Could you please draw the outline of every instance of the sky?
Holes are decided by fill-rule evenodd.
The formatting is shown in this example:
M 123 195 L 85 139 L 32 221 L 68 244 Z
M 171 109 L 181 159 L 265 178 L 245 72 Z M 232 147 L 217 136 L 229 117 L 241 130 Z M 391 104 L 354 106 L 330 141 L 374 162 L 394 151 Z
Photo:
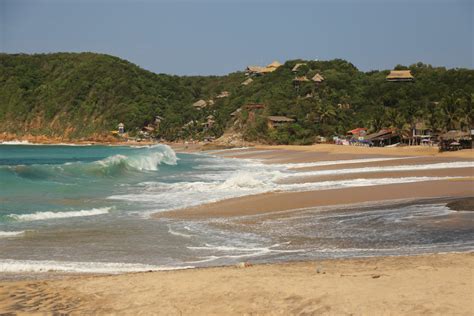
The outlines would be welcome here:
M 291 59 L 325 60 L 343 57 L 364 71 L 392 68 L 398 64 L 409 65 L 420 61 L 437 66 L 474 68 L 474 0 L 320 0 L 252 0 L 166 0 L 149 1 L 101 0 L 0 0 L 0 52 L 12 53 L 91 52 L 111 54 L 125 59 L 153 72 L 181 75 L 219 75 L 244 69 L 248 65 L 264 65 L 276 60 L 282 62 Z

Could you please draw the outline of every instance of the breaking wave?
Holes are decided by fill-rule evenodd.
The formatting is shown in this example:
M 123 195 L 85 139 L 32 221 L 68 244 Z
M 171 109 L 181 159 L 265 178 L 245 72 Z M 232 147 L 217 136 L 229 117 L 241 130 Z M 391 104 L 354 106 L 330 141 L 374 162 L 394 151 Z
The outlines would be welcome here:
M 154 171 L 158 170 L 158 166 L 163 163 L 170 165 L 176 165 L 177 159 L 175 152 L 168 146 L 162 145 L 156 145 L 156 146 L 141 148 L 143 152 L 133 155 L 128 156 L 119 154 L 98 161 L 95 163 L 105 168 L 112 168 L 117 167 L 141 171 Z
M 77 161 L 60 164 L 38 164 L 24 165 L 0 166 L 0 171 L 7 172 L 22 178 L 37 180 L 68 177 L 101 176 L 119 176 L 129 172 L 157 171 L 161 164 L 172 165 L 176 165 L 178 160 L 175 153 L 169 146 L 163 145 L 157 145 L 155 146 L 138 148 L 130 150 L 125 154 L 117 154 L 103 159 L 90 162 Z

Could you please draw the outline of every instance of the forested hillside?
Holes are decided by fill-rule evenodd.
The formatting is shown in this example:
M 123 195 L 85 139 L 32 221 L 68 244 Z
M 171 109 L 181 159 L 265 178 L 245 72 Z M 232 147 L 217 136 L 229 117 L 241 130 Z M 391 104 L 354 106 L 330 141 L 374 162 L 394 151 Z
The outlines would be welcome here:
M 397 65 L 397 69 L 410 69 L 415 79 L 411 82 L 386 82 L 387 71 L 360 72 L 353 64 L 343 60 L 321 61 L 290 60 L 273 72 L 253 78 L 253 83 L 241 85 L 247 78 L 243 71 L 224 76 L 182 77 L 151 73 L 117 57 L 91 53 L 54 53 L 56 54 L 20 55 L 0 54 L 0 131 L 19 135 L 41 135 L 77 139 L 110 134 L 122 121 L 131 137 L 159 116 L 163 118 L 158 128 L 153 132 L 154 136 L 172 140 L 219 136 L 230 127 L 241 132 L 249 140 L 276 143 L 313 143 L 316 136 L 331 136 L 344 133 L 350 129 L 364 126 L 376 130 L 385 127 L 393 127 L 403 130 L 422 120 L 430 128 L 441 131 L 457 128 L 466 129 L 473 126 L 474 70 L 436 68 L 420 63 L 406 67 Z M 295 122 L 273 130 L 268 129 L 266 116 L 277 115 L 293 118 Z M 301 82 L 296 88 L 293 81 L 295 77 L 313 77 L 317 72 L 325 78 L 321 84 L 315 84 L 312 80 Z M 260 102 L 266 107 L 250 115 L 243 105 Z M 201 109 L 192 106 L 197 100 L 204 100 L 209 104 Z M 238 116 L 231 116 L 232 112 L 243 107 Z M 304 64 L 296 71 L 291 71 L 297 63 Z M 228 96 L 217 98 L 224 91 L 228 91 Z M 207 124 L 211 115 L 213 124 Z

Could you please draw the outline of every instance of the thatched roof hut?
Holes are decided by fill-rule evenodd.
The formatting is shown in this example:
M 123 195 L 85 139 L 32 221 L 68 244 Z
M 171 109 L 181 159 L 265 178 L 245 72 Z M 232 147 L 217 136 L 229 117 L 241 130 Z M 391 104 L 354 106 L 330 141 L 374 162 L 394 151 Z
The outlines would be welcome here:
M 258 74 L 262 73 L 265 67 L 257 66 L 248 66 L 246 69 L 246 73 L 249 74 Z
M 282 125 L 292 123 L 296 121 L 294 119 L 283 116 L 270 116 L 266 119 L 268 119 L 268 124 L 267 124 L 269 129 L 272 129 Z
M 451 140 L 455 141 L 466 140 L 471 140 L 472 136 L 471 136 L 470 132 L 466 132 L 457 130 L 452 130 L 440 135 L 440 138 L 443 140 Z
M 299 83 L 303 82 L 307 82 L 311 81 L 305 76 L 302 76 L 300 77 L 295 77 L 295 79 L 293 79 L 293 82 L 297 82 Z
M 392 82 L 396 82 L 413 81 L 414 79 L 413 75 L 412 75 L 410 70 L 392 70 L 386 78 L 387 81 Z
M 316 73 L 312 78 L 311 80 L 317 83 L 321 83 L 326 79 L 323 76 L 318 73 Z
M 268 65 L 267 66 L 266 68 L 272 68 L 276 69 L 282 66 L 282 64 L 277 61 L 274 61 Z

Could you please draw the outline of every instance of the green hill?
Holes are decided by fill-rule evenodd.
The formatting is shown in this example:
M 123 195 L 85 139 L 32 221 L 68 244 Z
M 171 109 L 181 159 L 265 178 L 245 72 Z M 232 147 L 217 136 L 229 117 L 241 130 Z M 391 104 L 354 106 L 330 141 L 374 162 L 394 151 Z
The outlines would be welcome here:
M 242 132 L 247 139 L 277 143 L 312 143 L 317 135 L 331 136 L 359 126 L 367 126 L 374 130 L 384 127 L 406 129 L 421 119 L 434 130 L 441 130 L 473 127 L 474 71 L 467 69 L 453 69 L 437 68 L 420 63 L 408 67 L 398 66 L 399 69 L 410 69 L 415 78 L 413 82 L 398 83 L 386 82 L 385 78 L 389 71 L 360 72 L 353 64 L 343 60 L 321 61 L 290 60 L 272 73 L 257 77 L 247 86 L 240 84 L 247 78 L 242 71 L 225 76 L 183 77 L 152 73 L 117 57 L 91 53 L 56 53 L 31 55 L 19 54 L 0 54 L 0 132 L 12 133 L 20 136 L 26 134 L 64 137 L 70 140 L 110 134 L 121 121 L 132 136 L 144 126 L 154 121 L 156 115 L 164 118 L 158 130 L 154 132 L 157 136 L 172 140 L 179 138 L 201 139 L 208 136 L 220 136 L 229 126 Z M 273 130 L 268 129 L 265 118 L 269 115 L 283 115 L 295 119 L 295 123 Z M 267 107 L 251 116 L 244 108 L 237 119 L 230 114 L 247 103 L 263 103 Z M 303 82 L 297 90 L 292 83 L 296 75 L 310 77 L 319 72 L 325 79 L 318 87 L 313 81 Z M 215 102 L 198 111 L 192 104 L 200 99 Z M 211 114 L 215 123 L 210 127 L 204 125 Z M 304 63 L 295 74 L 291 69 L 298 63 Z M 216 98 L 223 91 L 229 91 L 229 97 Z

